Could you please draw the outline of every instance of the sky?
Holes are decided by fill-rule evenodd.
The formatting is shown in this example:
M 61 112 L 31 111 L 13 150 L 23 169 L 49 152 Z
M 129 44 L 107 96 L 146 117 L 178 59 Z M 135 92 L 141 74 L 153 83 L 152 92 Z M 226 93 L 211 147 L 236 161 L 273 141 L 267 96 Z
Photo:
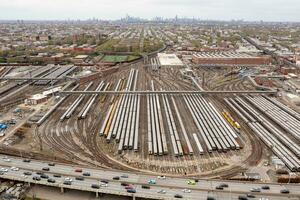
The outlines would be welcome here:
M 55 20 L 80 19 L 82 20 L 94 18 L 103 19 L 119 19 L 127 15 L 150 19 L 156 16 L 160 16 L 166 18 L 172 18 L 176 16 L 181 17 L 193 17 L 205 20 L 224 20 L 241 19 L 249 21 L 255 21 L 259 20 L 268 21 L 300 21 L 300 0 L 0 0 L 0 20 L 15 20 L 19 19 L 28 20 Z

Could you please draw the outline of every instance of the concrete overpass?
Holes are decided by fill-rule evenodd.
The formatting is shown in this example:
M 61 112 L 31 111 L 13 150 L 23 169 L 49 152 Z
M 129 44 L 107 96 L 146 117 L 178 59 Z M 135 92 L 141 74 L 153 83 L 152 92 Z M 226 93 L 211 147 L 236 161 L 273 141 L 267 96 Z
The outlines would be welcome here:
M 269 94 L 276 95 L 278 91 L 272 90 L 270 91 L 61 91 L 60 94 L 70 95 L 78 95 L 82 94 L 87 95 L 100 94 L 104 95 L 106 94 L 111 95 L 130 94 L 146 95 L 151 94 L 165 94 L 174 95 L 193 94 L 206 94 L 213 95 L 236 94 L 240 95 L 247 94 Z
M 300 184 L 285 184 L 263 183 L 242 182 L 200 179 L 196 185 L 187 185 L 187 179 L 183 178 L 166 177 L 165 179 L 159 179 L 155 176 L 114 170 L 109 170 L 80 167 L 63 164 L 57 164 L 54 166 L 48 166 L 47 162 L 32 160 L 28 163 L 17 157 L 7 157 L 0 154 L 0 171 L 4 171 L 1 168 L 5 168 L 9 170 L 3 173 L 0 178 L 24 182 L 31 184 L 38 184 L 61 188 L 61 193 L 66 189 L 70 189 L 94 192 L 97 197 L 99 193 L 111 194 L 125 196 L 129 196 L 134 199 L 138 197 L 150 199 L 174 199 L 174 195 L 178 194 L 182 195 L 184 199 L 198 200 L 205 199 L 209 196 L 213 196 L 217 199 L 236 199 L 240 195 L 244 195 L 250 192 L 250 188 L 260 188 L 264 185 L 269 185 L 271 190 L 261 190 L 261 192 L 254 195 L 257 197 L 263 197 L 274 200 L 278 199 L 282 200 L 300 197 Z M 38 181 L 32 179 L 36 172 L 40 172 L 42 171 L 50 177 L 55 179 L 55 183 L 49 183 L 46 178 Z M 127 192 L 121 184 L 122 181 L 130 184 L 136 189 L 136 193 L 132 194 Z M 92 175 L 85 177 L 84 181 L 75 180 L 75 177 L 82 176 L 82 174 L 74 171 L 79 168 L 81 168 L 84 172 L 88 172 Z M 101 186 L 98 190 L 91 187 L 92 184 L 99 184 L 99 180 L 109 180 L 107 187 Z M 156 185 L 149 185 L 151 189 L 143 189 L 141 185 L 148 185 L 147 181 L 151 179 L 156 179 Z M 222 183 L 227 183 L 229 187 L 222 190 L 216 190 L 215 187 Z M 66 177 L 72 178 L 73 180 L 71 185 L 67 185 L 63 184 Z M 290 189 L 290 194 L 281 194 L 280 189 Z M 18 171 L 11 170 L 10 167 L 19 167 Z M 42 167 L 49 167 L 50 171 L 43 171 Z M 25 177 L 24 172 L 32 172 L 32 175 L 26 176 Z M 57 178 L 53 177 L 54 174 L 59 174 L 63 177 Z M 121 180 L 113 180 L 114 176 L 119 176 Z M 192 192 L 188 193 L 183 192 L 184 189 L 188 189 Z M 121 175 L 127 175 L 129 178 L 122 178 Z M 165 194 L 160 193 L 158 192 L 164 190 Z

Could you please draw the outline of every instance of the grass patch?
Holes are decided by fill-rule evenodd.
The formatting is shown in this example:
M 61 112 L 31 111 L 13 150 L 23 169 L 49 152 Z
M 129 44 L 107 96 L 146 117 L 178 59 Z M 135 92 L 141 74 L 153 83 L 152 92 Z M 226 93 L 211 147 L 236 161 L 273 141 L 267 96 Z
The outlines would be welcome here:
M 126 55 L 107 55 L 103 57 L 102 61 L 105 62 L 111 62 L 113 63 L 118 62 L 122 62 L 127 61 L 128 56 Z

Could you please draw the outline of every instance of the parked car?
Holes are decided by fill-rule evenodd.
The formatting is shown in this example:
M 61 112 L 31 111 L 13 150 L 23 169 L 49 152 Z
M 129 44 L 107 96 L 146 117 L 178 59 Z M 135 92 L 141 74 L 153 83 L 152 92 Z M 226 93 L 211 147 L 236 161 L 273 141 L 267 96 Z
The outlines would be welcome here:
M 60 178 L 61 178 L 61 175 L 57 174 L 54 174 L 53 177 Z

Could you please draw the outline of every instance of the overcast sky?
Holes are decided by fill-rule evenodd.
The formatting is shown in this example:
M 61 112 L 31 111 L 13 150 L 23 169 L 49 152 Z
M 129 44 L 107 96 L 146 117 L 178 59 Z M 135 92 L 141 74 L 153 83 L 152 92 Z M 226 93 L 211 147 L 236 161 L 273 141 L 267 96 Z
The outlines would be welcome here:
M 7 20 L 5 19 L 44 20 L 53 20 L 57 19 L 61 20 L 70 19 L 87 19 L 95 17 L 101 19 L 119 19 L 127 14 L 134 16 L 145 18 L 151 18 L 157 16 L 167 17 L 167 18 L 176 16 L 181 17 L 193 17 L 203 19 L 230 20 L 235 19 L 274 21 L 300 21 L 300 0 L 0 0 L 0 19 Z

